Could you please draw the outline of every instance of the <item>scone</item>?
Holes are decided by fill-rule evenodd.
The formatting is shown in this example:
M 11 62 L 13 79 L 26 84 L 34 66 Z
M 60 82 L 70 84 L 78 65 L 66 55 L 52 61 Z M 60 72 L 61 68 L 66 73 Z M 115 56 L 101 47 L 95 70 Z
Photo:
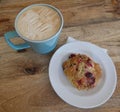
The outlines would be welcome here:
M 85 55 L 81 54 L 71 54 L 68 59 L 64 62 L 63 63 L 62 68 L 63 66 L 63 70 L 65 74 L 72 84 L 74 86 L 78 89 L 80 90 L 84 89 L 88 89 L 92 88 L 96 86 L 102 74 L 101 72 L 101 68 L 100 68 L 99 64 L 95 63 L 91 58 Z

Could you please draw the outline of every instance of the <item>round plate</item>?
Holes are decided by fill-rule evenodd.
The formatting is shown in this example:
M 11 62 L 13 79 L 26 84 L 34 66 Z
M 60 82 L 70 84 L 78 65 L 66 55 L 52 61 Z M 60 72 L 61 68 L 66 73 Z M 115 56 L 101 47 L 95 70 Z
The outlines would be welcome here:
M 115 89 L 117 80 L 116 72 L 115 67 L 111 59 L 102 49 L 95 45 L 87 42 L 72 42 L 74 43 L 69 43 L 64 45 L 57 50 L 52 57 L 49 66 L 49 78 L 52 86 L 55 91 L 59 97 L 69 104 L 80 108 L 93 108 L 101 105 L 105 103 L 112 95 Z M 64 73 L 62 67 L 63 62 L 68 59 L 68 56 L 72 53 L 76 53 L 85 54 L 90 57 L 101 66 L 102 72 L 102 76 L 99 82 L 96 87 L 93 88 L 88 90 L 78 90 L 74 87 L 72 85 L 67 78 Z

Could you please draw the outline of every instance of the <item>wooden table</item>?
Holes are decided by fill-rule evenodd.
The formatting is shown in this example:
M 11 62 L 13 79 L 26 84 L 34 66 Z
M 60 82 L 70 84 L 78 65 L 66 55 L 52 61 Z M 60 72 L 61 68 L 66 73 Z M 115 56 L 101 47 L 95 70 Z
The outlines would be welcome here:
M 76 108 L 66 103 L 57 96 L 50 84 L 48 73 L 49 62 L 53 54 L 58 48 L 64 44 L 68 36 L 72 36 L 79 40 L 91 42 L 101 47 L 108 49 L 108 53 L 112 59 L 114 63 L 116 68 L 118 81 L 117 82 L 117 86 L 115 91 L 112 97 L 103 105 L 97 108 L 88 110 L 92 112 L 120 112 L 120 6 L 120 2 L 117 3 L 117 0 L 59 0 L 0 0 L 0 59 L 0 112 L 87 112 L 87 110 Z M 19 52 L 15 51 L 8 46 L 5 41 L 3 35 L 6 31 L 14 30 L 14 21 L 17 14 L 20 10 L 27 6 L 33 4 L 37 3 L 45 3 L 53 5 L 61 10 L 63 14 L 64 18 L 64 27 L 62 32 L 57 46 L 54 51 L 50 53 L 45 55 L 41 55 L 36 53 L 31 50 L 33 49 L 27 49 Z M 16 43 L 19 43 L 20 40 L 15 40 Z

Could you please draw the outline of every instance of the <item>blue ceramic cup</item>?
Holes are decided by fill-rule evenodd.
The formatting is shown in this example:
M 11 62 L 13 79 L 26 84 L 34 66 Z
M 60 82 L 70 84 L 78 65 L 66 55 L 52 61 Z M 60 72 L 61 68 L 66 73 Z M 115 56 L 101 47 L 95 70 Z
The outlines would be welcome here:
M 32 47 L 31 48 L 38 53 L 43 54 L 49 53 L 51 51 L 55 48 L 59 38 L 61 31 L 63 27 L 63 17 L 61 13 L 58 9 L 53 6 L 46 4 L 34 4 L 32 5 L 31 5 L 25 8 L 21 11 L 20 12 L 17 16 L 15 20 L 15 30 L 17 31 L 12 31 L 5 33 L 4 38 L 5 36 L 5 39 L 9 46 L 13 48 L 15 50 L 20 50 L 28 48 Z M 26 37 L 22 36 L 19 32 L 17 28 L 17 24 L 16 26 L 19 17 L 22 13 L 32 7 L 34 6 L 46 6 L 50 8 L 51 8 L 57 12 L 60 18 L 61 22 L 59 30 L 52 36 L 48 39 L 44 40 L 31 40 Z M 24 41 L 25 39 L 25 43 L 15 45 L 14 43 L 9 40 L 12 38 L 17 38 L 15 37 L 19 37 L 23 39 Z

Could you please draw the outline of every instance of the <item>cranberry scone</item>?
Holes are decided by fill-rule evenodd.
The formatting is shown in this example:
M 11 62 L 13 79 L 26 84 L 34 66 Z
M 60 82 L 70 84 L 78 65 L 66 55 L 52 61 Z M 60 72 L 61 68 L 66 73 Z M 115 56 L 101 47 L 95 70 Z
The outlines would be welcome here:
M 101 69 L 99 64 L 95 62 L 89 57 L 87 55 L 81 54 L 71 54 L 68 59 L 64 62 L 63 63 L 62 68 L 63 66 L 63 70 L 65 74 L 72 84 L 73 86 L 80 90 L 93 88 L 94 87 L 96 86 L 102 74 Z

